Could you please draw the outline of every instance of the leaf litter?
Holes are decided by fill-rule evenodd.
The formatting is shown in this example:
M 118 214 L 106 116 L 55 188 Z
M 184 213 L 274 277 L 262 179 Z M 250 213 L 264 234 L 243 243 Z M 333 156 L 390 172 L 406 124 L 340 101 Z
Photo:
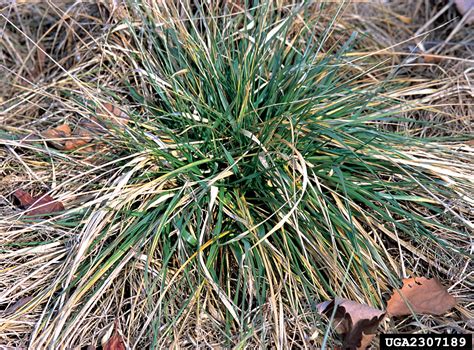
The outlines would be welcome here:
M 25 191 L 21 189 L 17 189 L 13 194 L 14 198 L 19 202 L 19 208 L 26 209 L 25 213 L 29 216 L 41 216 L 48 215 L 65 210 L 64 206 L 61 202 L 56 200 L 49 195 L 42 195 L 34 197 Z
M 113 127 L 124 128 L 128 123 L 130 119 L 128 115 L 120 109 L 110 103 L 104 103 L 103 106 L 106 113 L 99 114 L 102 124 L 96 117 L 91 117 L 90 120 L 80 122 L 74 130 L 66 123 L 53 128 L 48 129 L 42 132 L 41 136 L 45 138 L 48 143 L 55 148 L 61 150 L 70 151 L 77 150 L 83 147 L 81 150 L 87 152 L 93 151 L 93 147 L 84 147 L 92 142 L 95 138 L 106 130 L 103 125 Z
M 343 344 L 343 348 L 356 349 L 366 349 L 374 337 L 379 324 L 385 316 L 385 312 L 357 302 L 341 298 L 337 298 L 330 301 L 326 301 L 317 305 L 318 311 L 328 317 L 334 316 L 333 322 L 335 325 L 336 332 L 344 336 Z
M 125 342 L 124 341 L 118 330 L 118 322 L 116 319 L 114 323 L 114 328 L 113 332 L 111 336 L 106 342 L 103 347 L 104 350 L 126 350 Z
M 394 291 L 387 303 L 386 311 L 379 310 L 357 302 L 341 298 L 337 298 L 323 302 L 317 305 L 318 312 L 330 318 L 333 317 L 333 322 L 336 332 L 343 336 L 343 349 L 367 349 L 376 335 L 379 324 L 387 316 L 406 316 L 415 313 L 419 314 L 442 315 L 448 311 L 456 305 L 456 300 L 441 283 L 438 279 L 434 278 L 430 279 L 423 277 L 414 277 L 412 278 L 403 279 L 403 288 Z
M 420 314 L 441 315 L 445 313 L 456 305 L 456 299 L 448 293 L 447 289 L 436 278 L 428 279 L 424 277 L 403 279 L 403 284 L 402 288 L 395 291 L 387 303 L 387 313 L 391 316 L 401 316 L 410 315 L 413 313 Z

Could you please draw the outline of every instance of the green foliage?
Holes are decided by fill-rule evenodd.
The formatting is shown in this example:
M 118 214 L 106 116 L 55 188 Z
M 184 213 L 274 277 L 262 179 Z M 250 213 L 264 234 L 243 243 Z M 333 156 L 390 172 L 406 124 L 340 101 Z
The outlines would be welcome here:
M 129 102 L 135 106 L 132 125 L 127 132 L 128 152 L 140 155 L 125 166 L 110 192 L 122 181 L 128 188 L 108 210 L 108 224 L 103 230 L 118 233 L 96 241 L 98 253 L 92 261 L 84 261 L 76 280 L 89 279 L 80 288 L 86 294 L 95 283 L 119 267 L 132 249 L 146 256 L 144 283 L 148 298 L 143 332 L 153 332 L 155 344 L 163 344 L 193 308 L 212 317 L 229 345 L 245 341 L 254 330 L 268 327 L 267 320 L 278 323 L 283 314 L 288 320 L 295 317 L 309 328 L 320 324 L 314 305 L 318 302 L 336 295 L 365 301 L 375 306 L 383 305 L 381 294 L 396 284 L 398 270 L 386 249 L 399 238 L 417 247 L 450 250 L 450 243 L 434 233 L 439 229 L 456 232 L 437 219 L 446 214 L 442 200 L 454 194 L 443 178 L 408 153 L 409 149 L 424 149 L 424 141 L 384 130 L 378 125 L 380 121 L 397 120 L 402 104 L 386 96 L 398 87 L 389 81 L 375 82 L 367 77 L 376 62 L 350 58 L 349 53 L 357 39 L 353 34 L 345 44 L 328 45 L 332 27 L 319 34 L 313 30 L 317 18 L 307 6 L 277 10 L 270 5 L 258 6 L 247 12 L 232 13 L 227 4 L 220 9 L 199 5 L 170 10 L 161 14 L 137 2 L 130 6 L 141 21 L 140 26 L 128 22 L 133 49 L 127 58 L 131 73 L 127 82 Z M 269 335 L 261 331 L 262 340 Z M 151 266 L 161 266 L 157 272 Z

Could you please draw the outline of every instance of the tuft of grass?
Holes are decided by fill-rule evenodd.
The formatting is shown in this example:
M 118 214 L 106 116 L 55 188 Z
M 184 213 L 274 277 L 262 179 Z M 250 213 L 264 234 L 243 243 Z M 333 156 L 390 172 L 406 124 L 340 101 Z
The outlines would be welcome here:
M 344 43 L 329 42 L 339 12 L 322 32 L 313 31 L 320 18 L 314 14 L 315 4 L 277 7 L 269 3 L 243 9 L 229 2 L 217 5 L 195 4 L 168 5 L 163 3 L 134 1 L 127 6 L 129 14 L 111 33 L 111 38 L 127 46 L 108 60 L 120 62 L 121 87 L 101 86 L 101 98 L 93 96 L 93 70 L 81 75 L 81 87 L 90 89 L 87 94 L 67 90 L 67 95 L 84 115 L 92 115 L 105 98 L 126 109 L 132 121 L 124 132 L 117 130 L 111 146 L 116 148 L 108 163 L 92 168 L 91 173 L 107 169 L 108 182 L 91 187 L 83 204 L 57 218 L 54 224 L 65 229 L 73 225 L 79 231 L 76 239 L 69 240 L 68 250 L 59 252 L 62 266 L 50 286 L 46 286 L 30 304 L 48 302 L 29 341 L 32 347 L 68 347 L 78 343 L 85 319 L 102 307 L 108 293 L 115 292 L 131 346 L 153 348 L 201 345 L 242 348 L 251 344 L 269 348 L 320 345 L 327 326 L 317 315 L 316 304 L 337 295 L 383 308 L 385 294 L 412 270 L 404 260 L 416 255 L 425 266 L 449 277 L 453 259 L 468 262 L 472 223 L 464 207 L 472 203 L 472 170 L 451 147 L 389 130 L 383 126 L 403 121 L 400 116 L 420 106 L 405 103 L 398 97 L 405 87 L 388 74 L 388 78 L 374 79 L 372 74 L 383 68 L 371 55 L 351 57 L 358 39 L 355 33 Z M 54 239 L 36 250 L 55 248 Z

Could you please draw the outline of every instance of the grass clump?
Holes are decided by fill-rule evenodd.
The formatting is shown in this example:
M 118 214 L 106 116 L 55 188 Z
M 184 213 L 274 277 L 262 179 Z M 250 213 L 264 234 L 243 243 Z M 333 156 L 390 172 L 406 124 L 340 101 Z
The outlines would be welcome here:
M 447 274 L 451 259 L 467 259 L 467 250 L 453 242 L 461 238 L 467 240 L 469 224 L 464 212 L 448 205 L 451 200 L 463 201 L 472 187 L 467 169 L 455 157 L 446 160 L 449 148 L 432 150 L 430 141 L 384 130 L 379 124 L 395 123 L 400 112 L 414 107 L 404 105 L 398 98 L 399 87 L 389 79 L 375 79 L 371 73 L 380 69 L 375 61 L 348 56 L 357 41 L 355 33 L 344 43 L 330 43 L 332 24 L 321 32 L 313 32 L 318 20 L 313 4 L 278 8 L 266 3 L 243 11 L 231 5 L 167 5 L 133 2 L 128 5 L 130 20 L 124 19 L 114 34 L 128 44 L 115 59 L 120 61 L 122 86 L 111 93 L 108 86 L 102 86 L 103 93 L 112 95 L 117 106 L 127 106 L 131 119 L 110 165 L 116 167 L 107 185 L 95 190 L 95 198 L 67 216 L 69 221 L 77 218 L 82 233 L 71 247 L 63 269 L 44 297 L 49 300 L 50 310 L 42 316 L 31 344 L 41 347 L 47 344 L 75 344 L 83 319 L 102 303 L 109 291 L 120 294 L 118 307 L 130 328 L 130 345 L 159 347 L 180 345 L 243 346 L 250 344 L 285 347 L 297 344 L 320 344 L 325 328 L 315 309 L 317 303 L 337 295 L 383 308 L 384 294 L 397 284 L 403 272 L 390 249 L 395 246 L 399 255 L 421 254 L 422 263 Z M 428 156 L 441 151 L 443 160 Z M 91 93 L 83 98 L 91 103 Z

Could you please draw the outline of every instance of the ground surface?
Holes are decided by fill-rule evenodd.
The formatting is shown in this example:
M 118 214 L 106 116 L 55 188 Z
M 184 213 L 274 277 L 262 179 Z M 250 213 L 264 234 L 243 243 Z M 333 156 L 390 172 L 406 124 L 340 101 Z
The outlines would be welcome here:
M 111 96 L 123 96 L 125 88 L 121 81 L 131 73 L 122 70 L 127 37 L 109 31 L 128 15 L 113 1 L 99 5 L 88 3 L 65 5 L 24 3 L 0 5 L 0 213 L 0 274 L 0 346 L 27 347 L 31 342 L 30 334 L 44 334 L 42 327 L 55 317 L 61 322 L 67 320 L 47 312 L 52 308 L 49 288 L 76 263 L 69 249 L 88 242 L 87 230 L 76 228 L 75 223 L 60 222 L 51 226 L 49 221 L 31 222 L 21 217 L 21 210 L 11 195 L 20 188 L 36 194 L 49 191 L 68 208 L 86 206 L 104 186 L 120 186 L 120 179 L 112 185 L 108 183 L 108 171 L 113 171 L 115 165 L 96 160 L 95 154 L 100 153 L 113 159 L 121 150 L 121 139 L 108 136 L 90 152 L 64 153 L 49 145 L 50 157 L 38 153 L 22 139 L 39 136 L 43 132 L 66 121 L 75 128 L 83 122 L 86 108 L 76 101 L 84 87 L 93 92 L 96 85 L 106 86 Z M 383 63 L 373 79 L 388 77 L 396 70 L 399 83 L 408 83 L 406 90 L 398 90 L 395 98 L 413 101 L 418 107 L 406 112 L 403 121 L 381 126 L 421 137 L 436 137 L 449 146 L 457 163 L 465 165 L 463 176 L 472 176 L 474 112 L 474 29 L 463 22 L 454 5 L 447 1 L 419 0 L 415 1 L 393 1 L 383 5 L 365 4 L 349 5 L 337 19 L 329 46 L 338 45 L 354 31 L 363 36 L 353 54 L 370 55 Z M 386 330 L 412 332 L 423 330 L 458 332 L 474 332 L 473 289 L 474 283 L 470 258 L 463 259 L 435 254 L 423 245 L 412 246 L 408 244 L 402 249 L 395 245 L 388 248 L 402 275 L 439 276 L 459 300 L 458 306 L 446 315 L 413 317 L 386 320 L 380 327 Z M 145 258 L 134 261 L 133 267 L 122 271 L 121 279 L 108 288 L 91 310 L 75 318 L 67 344 L 77 346 L 98 345 L 101 339 L 109 336 L 114 319 L 121 316 L 121 331 L 131 347 L 147 346 L 151 341 L 142 335 L 142 325 L 148 322 L 140 297 L 133 293 L 143 287 L 142 275 L 150 262 Z M 214 330 L 212 322 L 204 323 L 196 334 L 187 331 L 185 319 L 177 329 L 171 330 L 177 335 L 172 346 L 188 346 L 219 347 L 221 335 Z M 473 213 L 467 202 L 447 203 L 468 220 Z M 329 8 L 317 31 L 327 25 L 336 8 Z M 454 227 L 469 234 L 469 227 L 455 222 L 445 222 L 446 226 Z M 472 239 L 457 242 L 460 249 L 472 246 Z M 250 346 L 260 345 L 264 335 L 249 341 Z M 368 298 L 354 290 L 354 298 L 364 301 Z M 288 320 L 289 327 L 298 328 L 298 319 Z M 223 316 L 214 310 L 210 312 L 216 321 Z M 24 309 L 14 303 L 23 300 L 29 306 Z M 47 338 L 39 337 L 34 340 L 43 345 Z M 439 156 L 434 149 L 426 158 Z M 447 232 L 442 237 L 456 242 Z M 159 270 L 161 265 L 157 260 L 152 267 Z M 206 300 L 214 308 L 216 301 Z M 41 325 L 36 322 L 41 317 L 45 323 Z M 420 124 L 420 120 L 430 121 L 426 125 Z M 177 301 L 182 292 L 175 291 Z

